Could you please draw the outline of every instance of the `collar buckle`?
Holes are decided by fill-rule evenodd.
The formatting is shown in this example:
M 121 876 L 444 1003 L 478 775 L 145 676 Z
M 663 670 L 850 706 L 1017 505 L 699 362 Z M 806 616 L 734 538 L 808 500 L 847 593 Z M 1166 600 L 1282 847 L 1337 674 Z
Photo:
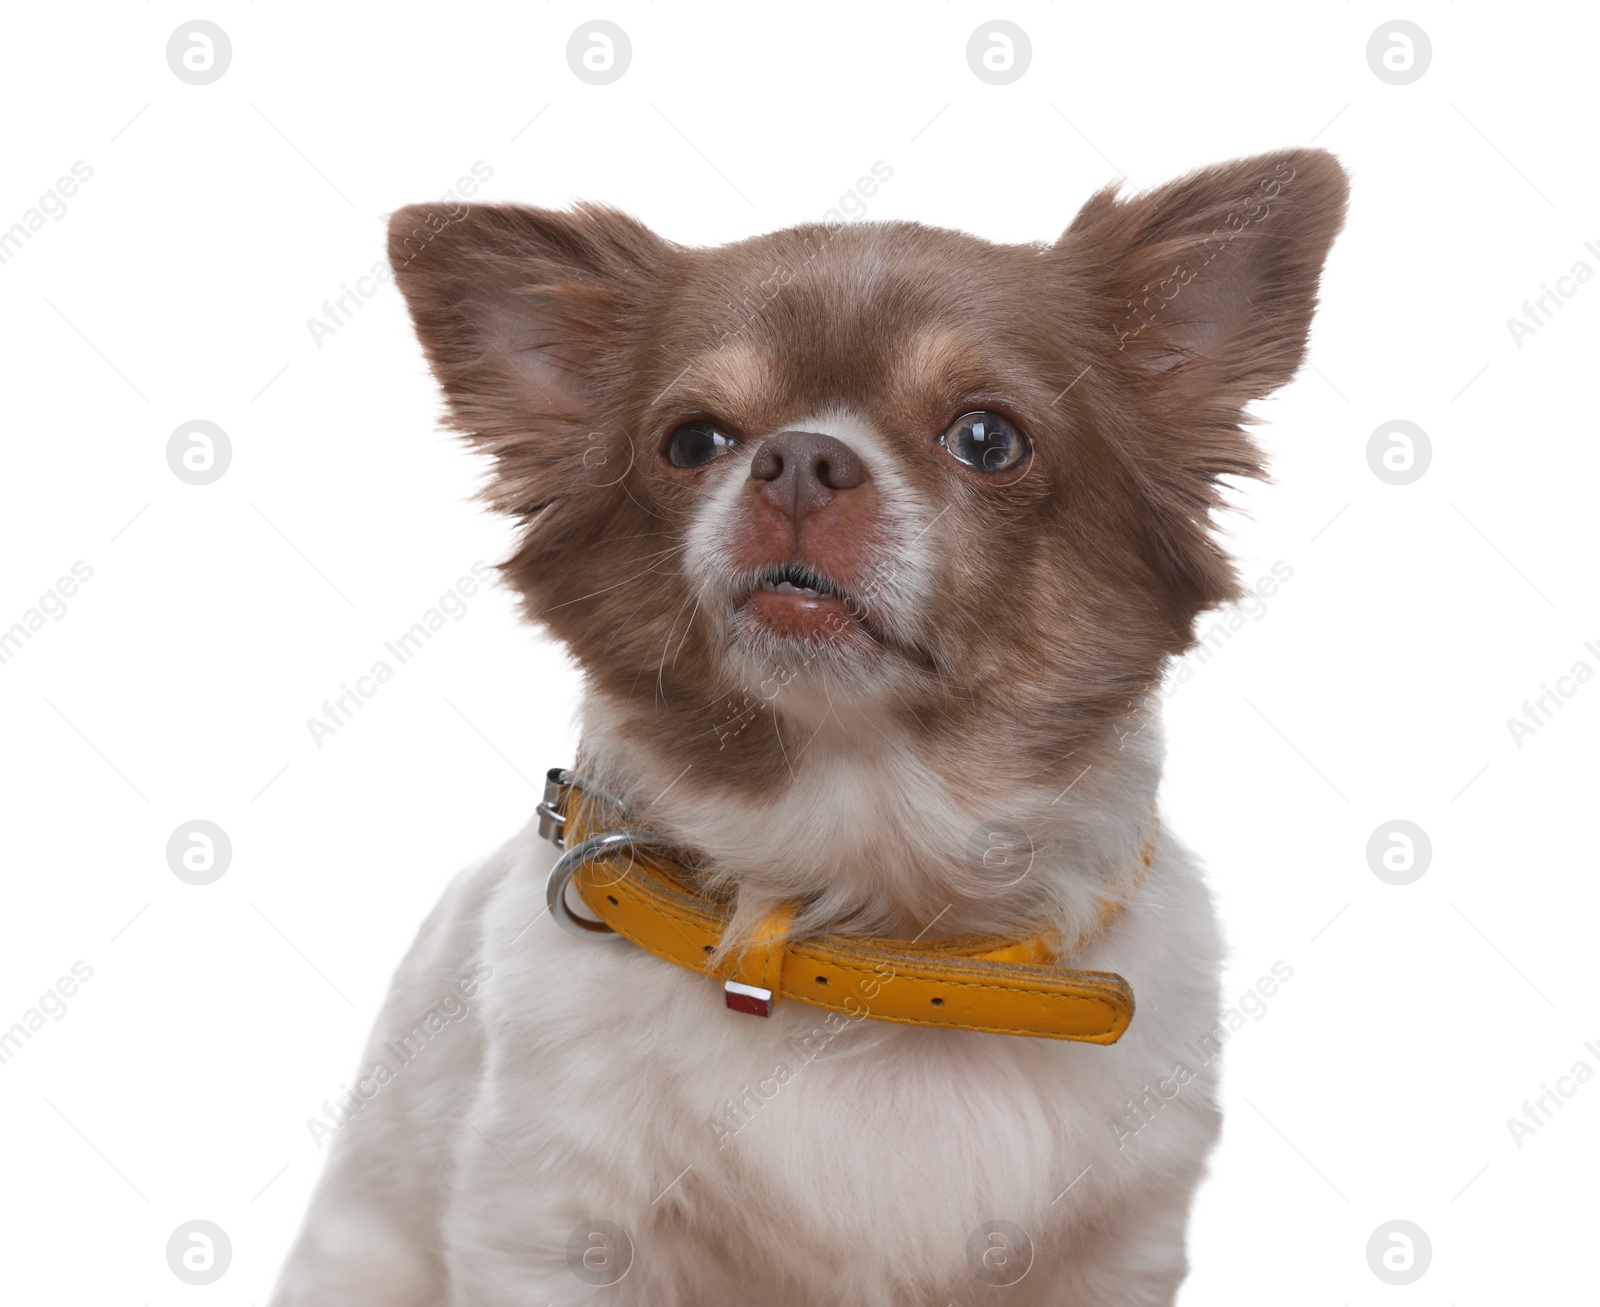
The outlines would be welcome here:
M 548 769 L 543 799 L 536 808 L 540 838 L 549 840 L 556 848 L 565 850 L 565 817 L 564 806 L 574 778 L 570 771 L 559 767 Z

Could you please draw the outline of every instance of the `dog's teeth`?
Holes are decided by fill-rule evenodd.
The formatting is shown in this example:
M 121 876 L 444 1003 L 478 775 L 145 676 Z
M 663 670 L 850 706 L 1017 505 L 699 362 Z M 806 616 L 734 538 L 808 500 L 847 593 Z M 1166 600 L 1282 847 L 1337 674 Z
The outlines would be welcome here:
M 820 597 L 820 592 L 812 588 L 797 586 L 785 579 L 774 584 L 768 583 L 765 587 L 777 593 L 794 594 L 809 597 Z

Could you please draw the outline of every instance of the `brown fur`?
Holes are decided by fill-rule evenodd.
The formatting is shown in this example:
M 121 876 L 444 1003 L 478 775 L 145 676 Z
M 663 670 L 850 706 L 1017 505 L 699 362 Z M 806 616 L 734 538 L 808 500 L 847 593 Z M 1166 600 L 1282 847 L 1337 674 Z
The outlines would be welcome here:
M 1159 678 L 1167 659 L 1191 645 L 1196 614 L 1237 594 L 1236 576 L 1211 531 L 1223 478 L 1260 475 L 1260 456 L 1242 429 L 1245 405 L 1286 383 L 1302 360 L 1322 263 L 1343 218 L 1347 182 L 1331 154 L 1303 149 L 1216 166 L 1128 200 L 1102 190 L 1052 246 L 1003 246 L 910 222 L 796 227 L 714 250 L 677 247 L 615 210 L 585 205 L 569 213 L 505 206 L 415 206 L 394 215 L 390 257 L 456 425 L 494 460 L 488 499 L 522 525 L 519 549 L 503 568 L 533 617 L 570 646 L 593 686 L 624 711 L 641 747 L 694 764 L 703 779 L 751 792 L 782 783 L 796 747 L 780 717 L 726 739 L 715 717 L 741 691 L 726 670 L 729 614 L 695 611 L 678 550 L 702 485 L 659 460 L 666 435 L 688 419 L 715 418 L 731 435 L 753 443 L 810 413 L 845 406 L 869 419 L 890 444 L 903 474 L 945 514 L 921 544 L 942 568 L 936 610 L 914 614 L 896 703 L 928 741 L 928 756 L 953 769 L 996 760 L 1066 784 Z M 953 417 L 978 407 L 1003 411 L 1030 435 L 1036 454 L 1026 476 L 999 488 L 955 464 L 934 443 Z M 848 694 L 848 667 L 832 683 Z

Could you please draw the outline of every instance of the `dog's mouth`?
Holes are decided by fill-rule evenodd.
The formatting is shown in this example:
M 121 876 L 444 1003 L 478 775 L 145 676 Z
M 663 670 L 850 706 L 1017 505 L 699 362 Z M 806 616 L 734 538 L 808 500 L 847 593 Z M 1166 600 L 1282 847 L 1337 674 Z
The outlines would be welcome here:
M 858 607 L 841 587 L 824 575 L 802 564 L 792 563 L 762 570 L 755 578 L 743 609 L 758 628 L 781 638 L 811 642 L 838 640 L 867 634 Z
M 791 594 L 811 599 L 832 598 L 843 600 L 844 596 L 840 588 L 819 573 L 803 565 L 795 563 L 768 569 L 758 577 L 755 589 L 762 592 L 777 594 Z

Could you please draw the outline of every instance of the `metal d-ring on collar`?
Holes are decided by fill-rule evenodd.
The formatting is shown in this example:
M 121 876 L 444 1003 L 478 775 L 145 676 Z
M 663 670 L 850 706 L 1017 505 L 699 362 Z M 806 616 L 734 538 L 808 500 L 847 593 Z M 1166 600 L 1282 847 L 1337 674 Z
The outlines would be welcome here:
M 575 872 L 582 866 L 616 851 L 631 847 L 640 842 L 641 833 L 628 830 L 619 830 L 604 833 L 581 842 L 565 852 L 552 868 L 547 881 L 547 904 L 557 924 L 570 933 L 583 938 L 622 939 L 609 925 L 577 916 L 566 900 L 567 886 Z
M 540 835 L 565 851 L 551 869 L 547 882 L 547 904 L 554 920 L 569 933 L 584 939 L 622 939 L 610 926 L 575 915 L 567 901 L 566 889 L 574 874 L 584 865 L 624 849 L 663 843 L 660 838 L 642 830 L 622 829 L 605 832 L 585 840 L 570 848 L 566 848 L 564 804 L 571 789 L 592 789 L 581 777 L 566 769 L 554 768 L 547 773 L 544 799 L 537 807 Z M 616 806 L 621 807 L 599 790 L 594 790 Z

